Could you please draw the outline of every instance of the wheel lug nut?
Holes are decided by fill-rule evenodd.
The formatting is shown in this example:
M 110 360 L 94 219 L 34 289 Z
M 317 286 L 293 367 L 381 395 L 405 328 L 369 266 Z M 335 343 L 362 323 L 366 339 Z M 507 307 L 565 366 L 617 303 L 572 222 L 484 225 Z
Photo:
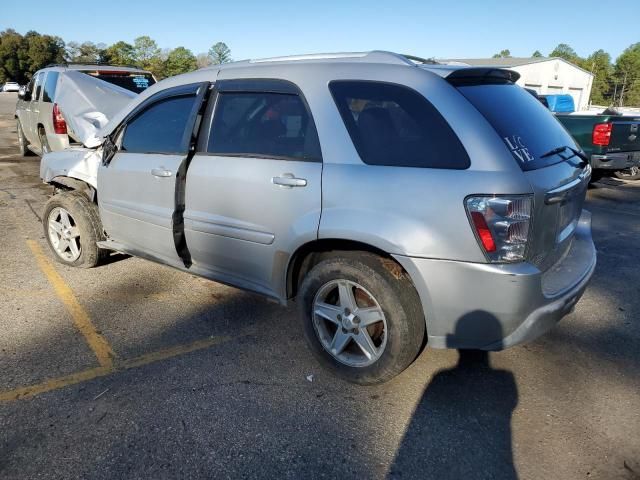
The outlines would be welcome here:
M 340 314 L 337 315 L 337 320 L 340 321 L 342 321 L 342 315 Z
M 345 334 L 349 333 L 348 332 L 348 331 L 347 329 L 343 327 L 342 329 L 342 333 Z
M 357 328 L 355 328 L 353 332 L 356 336 L 357 335 L 359 334 L 359 329 Z
M 346 316 L 348 316 L 352 313 L 351 312 L 348 308 L 345 308 L 345 312 L 344 312 Z
M 360 319 L 360 318 L 356 316 L 353 320 L 353 323 L 358 324 L 359 324 L 361 320 Z

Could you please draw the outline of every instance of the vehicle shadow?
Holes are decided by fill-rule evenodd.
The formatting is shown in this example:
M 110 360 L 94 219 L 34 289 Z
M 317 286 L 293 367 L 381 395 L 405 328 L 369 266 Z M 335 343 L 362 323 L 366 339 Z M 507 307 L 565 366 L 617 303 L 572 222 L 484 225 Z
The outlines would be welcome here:
M 511 425 L 512 414 L 518 402 L 518 392 L 513 373 L 491 367 L 489 352 L 476 350 L 459 350 L 459 361 L 453 368 L 439 371 L 427 386 L 418 404 L 399 447 L 393 464 L 389 472 L 388 478 L 417 478 L 430 479 L 469 478 L 514 479 L 518 477 L 513 461 Z M 477 329 L 476 313 L 481 314 L 488 323 L 485 328 L 492 330 L 496 338 L 502 338 L 502 330 L 496 318 L 485 312 L 473 312 L 459 320 L 456 326 L 456 336 L 463 335 L 465 331 Z M 453 347 L 452 336 L 447 343 Z

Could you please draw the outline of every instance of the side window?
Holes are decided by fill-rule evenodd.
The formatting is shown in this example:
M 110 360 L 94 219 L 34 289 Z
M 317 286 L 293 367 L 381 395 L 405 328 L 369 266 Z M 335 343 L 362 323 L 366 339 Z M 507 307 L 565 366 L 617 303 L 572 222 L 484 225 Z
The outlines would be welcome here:
M 35 92 L 33 98 L 33 100 L 40 100 L 40 94 L 42 89 L 42 85 L 45 74 L 44 72 L 41 72 L 37 74 L 35 82 Z
M 122 142 L 122 150 L 131 153 L 162 153 L 187 154 L 189 136 L 185 136 L 185 129 L 193 108 L 196 97 L 192 95 L 182 95 L 161 100 L 153 104 L 127 123 Z
M 363 162 L 373 165 L 454 169 L 465 169 L 469 167 L 470 161 L 467 153 L 457 136 L 439 112 L 424 96 L 409 88 L 395 84 L 366 81 L 333 81 L 328 85 L 352 140 Z
M 218 97 L 212 124 L 207 151 L 219 155 L 227 155 L 321 161 L 320 148 L 316 128 L 301 98 L 294 94 L 258 92 L 221 92 Z
M 46 80 L 44 84 L 43 96 L 42 101 L 44 102 L 53 103 L 54 101 L 57 84 L 58 76 L 59 76 L 58 72 L 51 71 L 46 75 Z

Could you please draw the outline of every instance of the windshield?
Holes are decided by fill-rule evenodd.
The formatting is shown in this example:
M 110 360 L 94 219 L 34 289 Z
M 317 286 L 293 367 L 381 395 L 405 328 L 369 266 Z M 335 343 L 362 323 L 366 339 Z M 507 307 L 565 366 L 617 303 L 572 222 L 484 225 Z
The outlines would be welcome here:
M 135 93 L 140 93 L 150 86 L 156 83 L 153 77 L 150 73 L 140 72 L 136 72 L 116 71 L 112 72 L 108 71 L 100 71 L 96 72 L 83 72 L 92 76 L 126 89 Z
M 489 122 L 500 136 L 522 169 L 526 171 L 545 167 L 563 161 L 560 155 L 542 156 L 558 147 L 566 146 L 579 149 L 572 137 L 554 116 L 537 99 L 522 88 L 514 84 L 485 84 L 483 85 L 465 86 L 457 88 L 476 108 Z

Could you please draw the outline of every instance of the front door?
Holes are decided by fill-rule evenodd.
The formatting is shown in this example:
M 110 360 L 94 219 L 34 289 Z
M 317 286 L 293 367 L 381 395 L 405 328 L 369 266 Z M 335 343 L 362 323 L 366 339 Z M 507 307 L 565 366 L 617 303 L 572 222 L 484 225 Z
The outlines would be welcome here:
M 279 286 L 284 284 L 280 275 L 293 248 L 305 242 L 316 239 L 321 209 L 321 185 L 322 163 L 317 133 L 312 117 L 299 91 L 289 83 L 271 80 L 249 81 L 217 81 L 215 109 L 208 132 L 203 132 L 197 153 L 190 164 L 186 184 L 185 237 L 195 271 L 229 283 L 270 295 L 280 296 Z
M 176 178 L 181 166 L 186 159 L 193 139 L 195 122 L 207 87 L 207 83 L 188 85 L 165 90 L 151 97 L 137 108 L 113 134 L 117 150 L 113 156 L 104 160 L 98 172 L 98 202 L 103 225 L 110 239 L 124 246 L 123 250 L 153 258 L 175 266 L 181 266 L 182 261 L 176 250 L 173 229 L 173 219 L 176 203 Z

